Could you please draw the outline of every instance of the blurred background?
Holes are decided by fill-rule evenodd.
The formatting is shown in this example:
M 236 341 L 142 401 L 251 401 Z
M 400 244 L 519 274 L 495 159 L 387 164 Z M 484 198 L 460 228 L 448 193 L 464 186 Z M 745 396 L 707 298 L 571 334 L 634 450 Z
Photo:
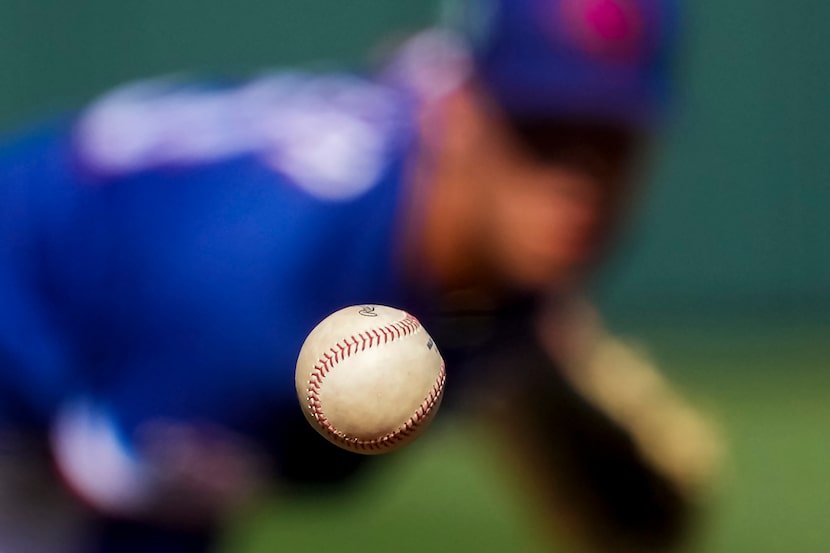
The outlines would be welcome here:
M 727 469 L 699 550 L 712 553 L 830 551 L 830 485 L 827 478 L 830 444 L 830 205 L 830 66 L 826 59 L 826 22 L 830 20 L 830 4 L 816 0 L 786 2 L 697 0 L 688 4 L 681 78 L 681 108 L 674 126 L 659 142 L 647 178 L 647 191 L 617 255 L 597 283 L 596 294 L 614 330 L 643 343 L 679 387 L 718 418 L 731 445 Z M 280 2 L 261 0 L 145 0 L 141 2 L 0 0 L 0 131 L 11 131 L 32 121 L 77 108 L 109 88 L 129 80 L 181 72 L 240 76 L 289 64 L 363 69 L 377 45 L 430 23 L 438 11 L 437 0 L 373 0 Z M 333 500 L 310 498 L 286 507 L 277 498 L 242 520 L 227 541 L 227 551 L 421 551 L 426 545 L 442 551 L 543 552 L 543 540 L 529 521 L 533 516 L 487 456 L 487 439 L 461 422 L 441 427 L 355 493 Z

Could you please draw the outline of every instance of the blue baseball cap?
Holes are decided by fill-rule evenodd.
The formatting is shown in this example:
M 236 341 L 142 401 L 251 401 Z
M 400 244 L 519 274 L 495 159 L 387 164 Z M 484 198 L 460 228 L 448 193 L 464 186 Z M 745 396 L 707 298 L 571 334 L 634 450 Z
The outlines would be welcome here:
M 461 31 L 471 42 L 473 59 L 478 77 L 508 115 L 518 117 L 566 117 L 616 121 L 636 126 L 651 127 L 662 119 L 667 111 L 671 90 L 672 68 L 677 32 L 677 5 L 670 0 L 467 0 L 459 14 Z

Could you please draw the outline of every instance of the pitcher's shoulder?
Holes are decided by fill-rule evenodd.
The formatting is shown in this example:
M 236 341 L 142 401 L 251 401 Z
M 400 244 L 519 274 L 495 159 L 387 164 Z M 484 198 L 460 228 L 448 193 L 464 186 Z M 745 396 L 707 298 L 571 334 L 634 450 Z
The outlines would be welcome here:
M 391 87 L 350 74 L 286 71 L 266 73 L 252 80 L 234 83 L 168 78 L 131 83 L 105 94 L 80 114 L 75 130 L 75 143 L 84 165 L 94 173 L 109 178 L 166 168 L 192 168 L 225 162 L 244 157 L 263 165 L 315 197 L 326 199 L 343 199 L 357 196 L 376 183 L 411 138 L 411 109 L 406 97 Z

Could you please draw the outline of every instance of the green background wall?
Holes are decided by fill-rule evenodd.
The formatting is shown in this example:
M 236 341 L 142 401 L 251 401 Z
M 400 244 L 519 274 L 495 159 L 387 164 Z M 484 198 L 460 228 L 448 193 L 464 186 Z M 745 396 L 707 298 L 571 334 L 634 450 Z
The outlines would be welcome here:
M 779 316 L 796 318 L 807 315 L 827 318 L 830 307 L 830 168 L 830 66 L 827 62 L 826 25 L 830 18 L 830 4 L 809 0 L 786 2 L 739 0 L 724 3 L 711 0 L 690 2 L 683 82 L 684 110 L 671 135 L 666 139 L 640 223 L 624 249 L 630 254 L 618 270 L 609 294 L 614 305 L 635 309 Z
M 617 256 L 599 283 L 599 294 L 611 316 L 736 315 L 779 318 L 826 317 L 830 306 L 830 230 L 830 144 L 825 133 L 830 126 L 830 65 L 827 61 L 826 26 L 830 19 L 830 4 L 816 0 L 786 2 L 697 0 L 689 2 L 683 72 L 683 109 L 671 133 L 662 138 L 648 179 L 650 187 Z M 433 17 L 437 2 L 406 0 L 305 0 L 298 2 L 247 0 L 224 2 L 213 0 L 74 1 L 0 0 L 0 130 L 10 130 L 29 120 L 76 107 L 106 89 L 127 80 L 180 71 L 238 74 L 286 64 L 324 62 L 358 66 L 372 46 L 389 34 L 417 29 Z

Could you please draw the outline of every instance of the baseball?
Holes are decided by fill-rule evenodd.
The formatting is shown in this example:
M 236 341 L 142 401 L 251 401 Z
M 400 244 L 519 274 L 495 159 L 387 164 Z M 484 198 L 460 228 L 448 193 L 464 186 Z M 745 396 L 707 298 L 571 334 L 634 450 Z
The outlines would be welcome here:
M 351 451 L 367 454 L 386 453 L 409 443 L 424 431 L 439 407 L 445 383 L 445 364 L 433 340 L 417 319 L 405 311 L 381 305 L 357 305 L 341 309 L 328 316 L 311 331 L 301 348 L 296 367 L 295 379 L 297 391 L 304 414 L 313 427 L 334 444 Z

